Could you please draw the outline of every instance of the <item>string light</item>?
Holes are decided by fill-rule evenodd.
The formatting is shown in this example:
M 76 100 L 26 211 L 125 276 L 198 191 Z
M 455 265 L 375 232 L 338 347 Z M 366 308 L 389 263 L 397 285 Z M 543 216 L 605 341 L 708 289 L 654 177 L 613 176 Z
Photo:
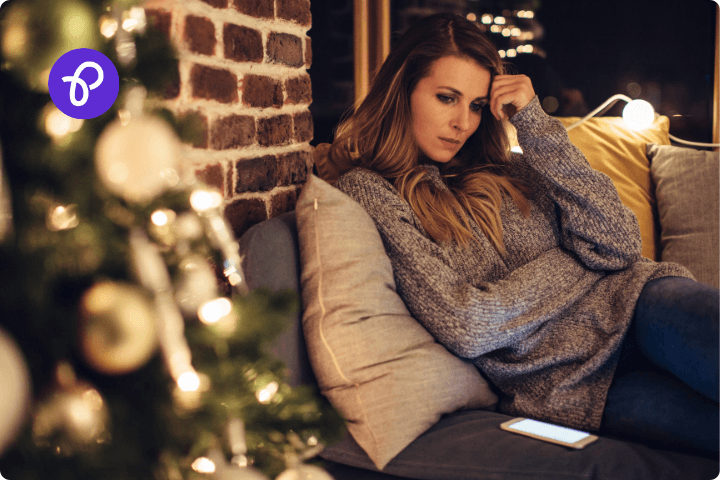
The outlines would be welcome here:
M 198 312 L 198 317 L 203 323 L 210 324 L 218 323 L 218 321 L 232 312 L 232 304 L 230 300 L 224 297 L 206 302 L 199 307 Z
M 193 209 L 199 212 L 204 212 L 213 208 L 219 207 L 222 203 L 222 196 L 218 191 L 201 189 L 193 192 L 190 197 L 190 203 Z
M 490 14 L 483 14 L 481 18 L 481 22 L 486 25 L 492 24 L 493 20 L 493 16 Z
M 505 18 L 501 16 L 498 16 L 494 18 L 494 20 L 495 24 L 499 25 L 503 25 L 506 23 L 506 19 Z
M 199 473 L 210 474 L 214 473 L 216 469 L 215 463 L 207 457 L 200 457 L 195 459 L 191 465 L 192 469 Z
M 269 403 L 278 391 L 279 389 L 279 385 L 276 381 L 271 381 L 268 385 L 261 389 L 256 392 L 256 397 L 259 402 L 265 404 Z
M 118 28 L 118 22 L 113 18 L 105 15 L 100 18 L 100 26 L 99 24 L 100 33 L 105 37 L 109 39 L 115 34 Z
M 190 370 L 183 373 L 179 376 L 177 380 L 177 384 L 179 389 L 186 392 L 193 391 L 197 391 L 200 386 L 200 379 L 197 373 L 193 370 Z

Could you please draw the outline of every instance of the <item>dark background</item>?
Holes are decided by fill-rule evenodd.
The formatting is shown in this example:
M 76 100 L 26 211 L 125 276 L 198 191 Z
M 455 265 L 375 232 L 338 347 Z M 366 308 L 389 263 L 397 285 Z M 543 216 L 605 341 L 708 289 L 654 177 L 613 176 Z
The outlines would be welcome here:
M 669 117 L 671 133 L 683 139 L 706 142 L 712 141 L 712 110 L 715 24 L 718 5 L 710 0 L 622 0 L 600 1 L 576 0 L 537 0 L 523 1 L 501 0 L 398 0 L 391 2 L 393 38 L 416 19 L 436 12 L 449 11 L 464 15 L 474 12 L 479 20 L 483 12 L 501 16 L 504 10 L 532 9 L 535 13 L 533 21 L 515 20 L 522 28 L 535 30 L 537 36 L 532 43 L 546 55 L 520 54 L 512 61 L 516 72 L 529 75 L 541 100 L 550 94 L 561 100 L 559 109 L 550 113 L 559 116 L 584 115 L 618 92 L 649 101 L 658 112 Z M 352 24 L 352 0 L 311 0 L 313 27 L 308 33 L 312 39 L 313 63 L 310 72 L 313 84 L 313 103 L 310 108 L 315 121 L 315 144 L 332 141 L 332 130 L 353 102 Z M 497 34 L 489 34 L 500 48 L 507 48 L 507 39 Z M 620 115 L 624 101 L 619 103 L 604 115 Z M 572 104 L 565 98 L 575 98 Z

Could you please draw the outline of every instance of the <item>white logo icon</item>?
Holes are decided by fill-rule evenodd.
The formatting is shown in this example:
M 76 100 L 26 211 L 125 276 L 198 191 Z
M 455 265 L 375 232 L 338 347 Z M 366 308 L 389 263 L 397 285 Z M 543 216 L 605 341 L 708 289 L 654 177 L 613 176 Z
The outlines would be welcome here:
M 86 61 L 77 68 L 73 76 L 68 76 L 62 77 L 63 82 L 71 82 L 70 93 L 70 101 L 75 106 L 83 106 L 87 101 L 89 94 L 89 90 L 93 90 L 99 86 L 103 82 L 104 76 L 103 70 L 97 63 L 90 61 Z M 80 73 L 87 67 L 95 68 L 98 73 L 98 79 L 88 87 L 85 81 L 79 77 Z M 82 89 L 83 93 L 81 100 L 76 100 L 75 95 L 75 87 L 79 84 Z

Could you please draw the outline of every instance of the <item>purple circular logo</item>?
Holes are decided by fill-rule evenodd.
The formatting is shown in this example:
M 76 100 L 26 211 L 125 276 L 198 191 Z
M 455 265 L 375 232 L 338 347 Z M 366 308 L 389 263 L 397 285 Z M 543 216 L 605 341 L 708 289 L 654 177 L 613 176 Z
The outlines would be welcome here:
M 109 58 L 99 51 L 86 48 L 78 48 L 63 54 L 54 64 L 50 73 L 48 85 L 50 94 L 53 102 L 61 111 L 70 117 L 78 119 L 91 119 L 103 114 L 112 106 L 118 96 L 119 88 L 119 76 L 116 68 Z

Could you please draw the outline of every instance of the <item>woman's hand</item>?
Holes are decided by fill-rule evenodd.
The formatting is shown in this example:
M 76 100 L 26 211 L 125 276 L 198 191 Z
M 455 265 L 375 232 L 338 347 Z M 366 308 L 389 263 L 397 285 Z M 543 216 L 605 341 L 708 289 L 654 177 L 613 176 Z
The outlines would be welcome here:
M 499 120 L 509 119 L 518 111 L 528 105 L 535 95 L 530 78 L 524 75 L 495 75 L 491 88 L 490 99 L 490 106 L 493 116 Z

